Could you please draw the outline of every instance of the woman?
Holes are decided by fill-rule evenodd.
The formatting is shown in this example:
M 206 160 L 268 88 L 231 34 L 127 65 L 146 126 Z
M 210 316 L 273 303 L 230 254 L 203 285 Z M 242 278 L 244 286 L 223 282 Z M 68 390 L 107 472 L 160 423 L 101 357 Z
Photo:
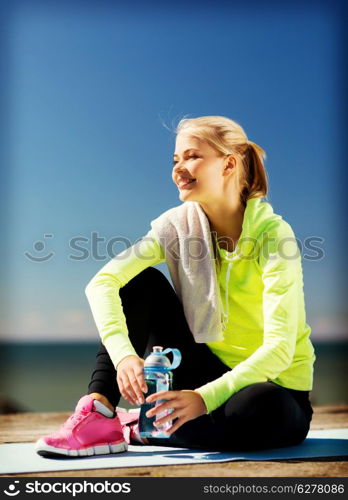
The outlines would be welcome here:
M 195 208 L 208 221 L 211 234 L 203 242 L 214 249 L 214 268 L 223 314 L 222 336 L 203 342 L 194 337 L 191 298 L 199 307 L 217 298 L 207 299 L 201 286 L 192 287 L 194 293 L 179 296 L 164 275 L 152 266 L 165 261 L 169 264 L 169 246 L 160 241 L 154 225 L 142 240 L 107 263 L 87 284 L 86 293 L 102 341 L 88 390 L 88 394 L 81 398 L 73 414 L 55 434 L 41 438 L 37 443 L 37 452 L 43 455 L 62 454 L 74 456 L 98 453 L 113 453 L 127 450 L 127 443 L 145 443 L 171 446 L 235 450 L 251 450 L 295 445 L 303 441 L 308 432 L 313 411 L 309 398 L 313 377 L 314 350 L 309 339 L 311 329 L 306 322 L 301 259 L 294 234 L 289 224 L 276 214 L 269 203 L 261 200 L 268 192 L 267 177 L 263 162 L 266 154 L 262 148 L 248 139 L 242 127 L 236 122 L 221 116 L 204 116 L 191 119 L 182 119 L 177 126 L 172 180 L 178 187 L 182 204 L 167 212 L 180 217 L 186 207 Z M 151 395 L 147 400 L 151 402 L 161 399 L 167 402 L 148 412 L 149 418 L 169 407 L 174 412 L 158 421 L 174 420 L 167 439 L 141 439 L 137 431 L 137 415 L 133 413 L 133 422 L 126 425 L 127 416 L 115 410 L 121 395 L 130 403 L 139 405 L 144 402 L 147 389 L 143 374 L 144 359 L 155 344 L 179 348 L 182 354 L 182 364 L 175 370 L 173 391 Z M 175 274 L 172 256 L 169 269 L 179 288 L 189 273 Z M 189 280 L 196 284 L 202 278 L 199 265 Z M 181 254 L 176 265 L 184 265 Z

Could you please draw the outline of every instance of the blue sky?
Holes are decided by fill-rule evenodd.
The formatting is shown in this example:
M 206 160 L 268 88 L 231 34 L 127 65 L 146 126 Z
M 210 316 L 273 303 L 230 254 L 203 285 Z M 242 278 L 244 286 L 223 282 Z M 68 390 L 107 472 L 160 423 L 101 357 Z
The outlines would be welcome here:
M 6 90 L 9 118 L 6 132 L 7 184 L 6 229 L 2 313 L 3 338 L 9 340 L 94 340 L 98 334 L 83 290 L 89 280 L 111 257 L 105 251 L 106 242 L 115 237 L 123 237 L 133 243 L 148 231 L 151 220 L 167 209 L 181 203 L 171 177 L 174 136 L 165 126 L 173 126 L 182 116 L 225 115 L 240 123 L 251 140 L 261 145 L 267 152 L 266 166 L 270 182 L 269 202 L 292 226 L 299 240 L 314 236 L 321 238 L 322 260 L 303 260 L 304 284 L 307 318 L 315 339 L 342 338 L 347 330 L 342 271 L 343 262 L 342 205 L 338 198 L 342 154 L 341 61 L 340 17 L 333 2 L 202 2 L 181 3 L 149 2 L 18 2 L 8 14 L 4 57 L 7 61 Z M 85 259 L 73 259 L 82 253 L 70 248 L 74 237 L 84 237 Z M 92 256 L 92 233 L 103 239 Z M 46 256 L 52 252 L 52 257 L 40 263 L 32 259 Z M 125 249 L 121 244 L 113 247 L 113 255 Z M 164 263 L 158 267 L 169 277 Z

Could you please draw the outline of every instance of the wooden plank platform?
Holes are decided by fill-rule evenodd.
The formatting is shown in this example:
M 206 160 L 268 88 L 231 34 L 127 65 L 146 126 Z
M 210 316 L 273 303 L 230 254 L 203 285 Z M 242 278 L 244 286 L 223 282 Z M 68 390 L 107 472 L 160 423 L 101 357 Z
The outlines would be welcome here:
M 212 464 L 181 465 L 171 466 L 141 467 L 57 472 L 18 474 L 19 477 L 127 477 L 133 476 L 158 477 L 348 477 L 348 456 L 343 459 L 319 459 L 276 461 L 259 462 L 247 461 Z M 41 436 L 53 431 L 68 417 L 70 413 L 19 413 L 15 414 L 0 415 L 0 443 L 33 442 Z M 348 405 L 314 407 L 314 413 L 311 428 L 312 430 L 348 427 Z

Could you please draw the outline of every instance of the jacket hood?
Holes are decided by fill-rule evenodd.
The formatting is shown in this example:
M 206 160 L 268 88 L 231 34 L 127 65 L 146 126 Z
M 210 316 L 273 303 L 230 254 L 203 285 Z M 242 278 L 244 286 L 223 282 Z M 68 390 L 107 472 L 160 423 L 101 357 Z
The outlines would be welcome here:
M 250 237 L 250 238 L 259 239 L 264 232 L 275 223 L 283 218 L 279 215 L 274 213 L 273 209 L 270 203 L 266 201 L 261 201 L 261 198 L 252 198 L 247 200 L 242 227 L 241 238 L 245 238 Z

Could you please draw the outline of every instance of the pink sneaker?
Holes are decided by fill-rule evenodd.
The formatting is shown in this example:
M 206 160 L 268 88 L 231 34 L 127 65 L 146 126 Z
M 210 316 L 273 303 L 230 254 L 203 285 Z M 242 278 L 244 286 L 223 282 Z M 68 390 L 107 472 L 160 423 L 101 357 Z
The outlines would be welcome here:
M 35 449 L 38 454 L 45 457 L 61 455 L 72 457 L 86 456 L 116 453 L 127 451 L 128 447 L 127 443 L 124 438 L 121 424 L 117 415 L 111 418 L 105 415 L 111 414 L 111 411 L 99 402 L 94 400 L 91 396 L 85 395 L 79 400 L 74 412 L 58 430 L 50 435 L 44 436 L 36 442 Z

